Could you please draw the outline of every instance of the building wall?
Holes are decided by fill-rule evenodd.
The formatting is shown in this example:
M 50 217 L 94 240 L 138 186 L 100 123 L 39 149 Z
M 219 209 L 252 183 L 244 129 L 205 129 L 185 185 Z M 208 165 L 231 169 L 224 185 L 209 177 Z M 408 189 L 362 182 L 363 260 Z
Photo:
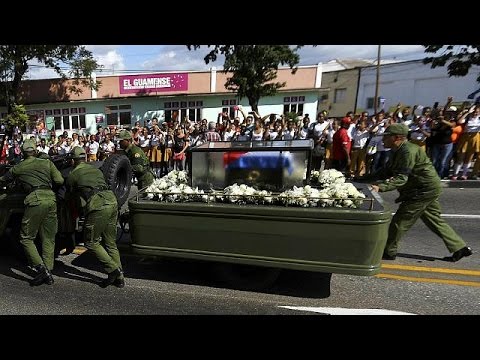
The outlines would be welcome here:
M 82 88 L 82 92 L 78 95 L 69 92 L 68 87 L 71 81 L 63 81 L 59 79 L 49 79 L 25 81 L 23 86 L 27 111 L 44 120 L 50 115 L 45 111 L 55 112 L 75 108 L 85 108 L 86 127 L 80 130 L 68 127 L 68 133 L 77 132 L 87 134 L 95 133 L 98 125 L 106 126 L 107 106 L 131 105 L 131 127 L 138 120 L 143 124 L 145 120 L 157 117 L 162 122 L 165 117 L 165 102 L 176 102 L 203 101 L 201 117 L 211 121 L 216 121 L 223 108 L 222 100 L 235 100 L 235 104 L 241 104 L 247 113 L 251 110 L 246 98 L 240 99 L 231 91 L 225 90 L 224 84 L 228 75 L 220 71 L 188 72 L 188 89 L 180 91 L 142 92 L 120 93 L 120 76 L 110 76 L 96 77 L 102 82 L 99 90 L 95 92 L 88 88 Z M 303 106 L 303 115 L 309 114 L 311 118 L 315 118 L 318 100 L 320 82 L 316 84 L 317 73 L 322 68 L 315 65 L 299 67 L 296 73 L 292 74 L 289 68 L 278 69 L 278 77 L 275 81 L 288 83 L 275 96 L 262 98 L 259 103 L 259 113 L 263 116 L 273 113 L 282 114 L 284 110 L 284 97 L 304 97 Z M 60 134 L 63 130 L 63 120 L 62 126 L 55 130 Z M 215 86 L 212 90 L 212 76 L 215 76 Z M 236 115 L 241 115 L 238 111 Z
M 22 99 L 27 103 L 43 103 L 47 102 L 70 101 L 87 99 L 91 99 L 91 89 L 80 84 L 75 86 L 82 91 L 78 94 L 72 93 L 67 89 L 74 83 L 70 80 L 64 81 L 60 79 L 41 79 L 43 80 L 23 81 L 21 87 Z
M 247 99 L 238 100 L 233 94 L 215 94 L 217 95 L 179 96 L 173 98 L 168 96 L 158 97 L 141 97 L 137 98 L 133 97 L 123 98 L 104 98 L 93 100 L 74 102 L 65 102 L 42 104 L 31 104 L 26 106 L 27 110 L 38 112 L 40 111 L 62 109 L 75 107 L 79 108 L 83 106 L 86 110 L 86 129 L 69 131 L 70 134 L 74 131 L 84 134 L 91 134 L 96 133 L 96 129 L 98 125 L 107 126 L 106 119 L 106 106 L 131 105 L 131 126 L 138 120 L 143 125 L 146 120 L 156 117 L 162 122 L 164 119 L 164 102 L 175 100 L 176 101 L 203 101 L 203 105 L 201 117 L 211 121 L 216 121 L 219 113 L 222 113 L 222 100 L 237 100 L 237 104 L 241 104 L 247 114 L 251 109 Z M 318 90 L 300 90 L 298 91 L 281 92 L 274 96 L 262 98 L 259 104 L 259 112 L 262 117 L 271 113 L 279 114 L 283 114 L 283 101 L 285 96 L 305 96 L 303 114 L 309 114 L 310 118 L 314 118 L 317 106 Z M 103 118 L 103 121 L 97 123 L 97 117 Z M 62 129 L 57 129 L 57 133 L 62 133 Z M 242 117 L 238 111 L 238 116 Z
M 447 67 L 438 67 L 432 70 L 429 64 L 425 65 L 421 60 L 392 64 L 382 65 L 380 69 L 379 96 L 386 98 L 384 108 L 386 111 L 400 103 L 412 106 L 416 104 L 424 106 L 431 106 L 438 101 L 441 107 L 446 101 L 448 96 L 453 96 L 455 102 L 471 101 L 466 97 L 471 93 L 479 88 L 479 84 L 476 80 L 480 73 L 480 67 L 473 67 L 467 76 L 463 77 L 448 77 Z M 367 105 L 367 100 L 369 97 L 373 98 L 375 94 L 376 72 L 376 67 L 361 68 L 360 82 L 358 94 L 357 107 L 365 109 Z M 373 107 L 366 110 L 373 114 Z
M 317 66 L 310 66 L 306 67 L 299 67 L 294 75 L 289 68 L 282 68 L 278 69 L 277 74 L 277 78 L 273 81 L 278 82 L 286 82 L 286 87 L 281 89 L 287 90 L 300 89 L 307 89 L 315 87 L 315 79 L 317 70 Z M 225 85 L 227 78 L 231 76 L 230 73 L 225 73 L 221 71 L 217 71 L 216 82 L 216 92 L 226 92 Z
M 322 75 L 322 89 L 326 90 L 320 90 L 317 113 L 326 109 L 329 113 L 329 116 L 334 117 L 343 117 L 348 111 L 355 111 L 355 104 L 357 93 L 358 78 L 359 74 L 358 69 L 348 69 L 350 70 L 345 70 L 329 72 L 324 72 Z M 340 89 L 346 89 L 345 98 L 341 101 L 335 102 L 335 92 Z

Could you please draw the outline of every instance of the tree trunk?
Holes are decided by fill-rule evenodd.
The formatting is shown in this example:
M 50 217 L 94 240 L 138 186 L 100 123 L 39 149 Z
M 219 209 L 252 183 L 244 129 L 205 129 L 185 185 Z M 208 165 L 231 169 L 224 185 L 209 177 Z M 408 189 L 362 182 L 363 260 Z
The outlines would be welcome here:
M 249 103 L 252 109 L 252 111 L 255 111 L 258 115 L 258 103 L 259 99 L 258 98 L 248 97 Z
M 18 104 L 21 96 L 20 92 L 21 82 L 24 75 L 27 69 L 26 63 L 22 60 L 16 60 L 14 67 L 14 77 L 11 84 L 10 95 L 7 101 L 7 109 L 9 114 L 13 104 Z

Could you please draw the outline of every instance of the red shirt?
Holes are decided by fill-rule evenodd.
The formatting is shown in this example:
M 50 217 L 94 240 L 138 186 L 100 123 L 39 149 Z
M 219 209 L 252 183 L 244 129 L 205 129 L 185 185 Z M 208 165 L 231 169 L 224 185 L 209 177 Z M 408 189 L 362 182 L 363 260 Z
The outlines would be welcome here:
M 332 151 L 332 159 L 337 160 L 342 160 L 347 158 L 347 155 L 345 154 L 344 147 L 346 145 L 349 154 L 350 153 L 351 145 L 351 141 L 345 128 L 339 128 L 333 136 Z

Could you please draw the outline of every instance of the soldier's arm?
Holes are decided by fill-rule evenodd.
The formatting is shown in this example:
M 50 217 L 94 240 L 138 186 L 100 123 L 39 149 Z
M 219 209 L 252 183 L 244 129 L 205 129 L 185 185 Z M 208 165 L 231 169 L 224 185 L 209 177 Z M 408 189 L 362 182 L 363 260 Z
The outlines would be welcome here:
M 14 177 L 12 173 L 13 168 L 11 168 L 4 176 L 0 177 L 0 184 L 3 185 L 12 182 L 14 179 Z
M 406 184 L 415 164 L 415 155 L 406 152 L 402 152 L 396 158 L 394 162 L 391 166 L 392 176 L 384 181 L 378 183 L 379 188 L 380 192 L 384 192 L 394 190 Z
M 64 183 L 64 179 L 61 173 L 60 172 L 53 163 L 54 162 L 49 161 L 50 169 L 50 174 L 53 181 L 53 182 L 59 186 L 60 186 Z
M 134 153 L 131 159 L 131 163 L 133 172 L 142 172 L 144 171 L 144 167 L 142 158 L 141 154 L 137 153 Z
M 387 178 L 388 176 L 388 171 L 389 170 L 384 167 L 380 168 L 377 172 L 369 174 L 367 174 L 361 177 L 355 177 L 354 181 L 355 181 L 363 183 L 374 183 Z

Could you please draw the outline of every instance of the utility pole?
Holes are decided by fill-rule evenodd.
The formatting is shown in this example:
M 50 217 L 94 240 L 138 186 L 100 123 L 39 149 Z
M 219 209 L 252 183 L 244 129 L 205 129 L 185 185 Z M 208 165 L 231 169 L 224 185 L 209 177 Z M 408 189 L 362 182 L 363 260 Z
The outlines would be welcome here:
M 374 114 L 377 114 L 378 106 L 379 87 L 380 69 L 381 46 L 382 45 L 378 45 L 377 63 L 376 76 L 375 94 L 374 103 Z

